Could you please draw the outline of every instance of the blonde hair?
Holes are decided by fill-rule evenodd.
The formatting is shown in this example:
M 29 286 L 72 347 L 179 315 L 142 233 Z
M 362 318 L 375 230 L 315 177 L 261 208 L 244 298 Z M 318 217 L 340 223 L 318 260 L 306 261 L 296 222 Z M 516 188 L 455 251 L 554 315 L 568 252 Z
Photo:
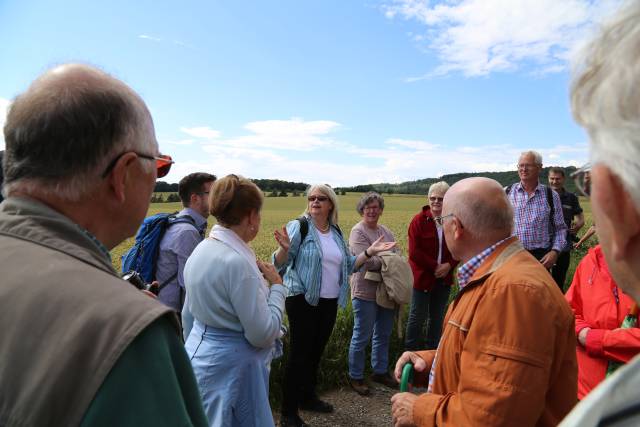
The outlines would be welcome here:
M 305 194 L 307 196 L 316 190 L 320 191 L 323 195 L 327 196 L 332 205 L 332 208 L 329 214 L 329 223 L 338 225 L 338 203 L 336 194 L 330 186 L 326 184 L 311 184 L 307 189 Z M 308 214 L 308 203 L 305 209 L 304 214 Z
M 254 210 L 260 211 L 262 206 L 264 196 L 261 190 L 250 180 L 241 176 L 230 174 L 214 182 L 211 187 L 209 196 L 210 212 L 222 225 L 237 225 Z

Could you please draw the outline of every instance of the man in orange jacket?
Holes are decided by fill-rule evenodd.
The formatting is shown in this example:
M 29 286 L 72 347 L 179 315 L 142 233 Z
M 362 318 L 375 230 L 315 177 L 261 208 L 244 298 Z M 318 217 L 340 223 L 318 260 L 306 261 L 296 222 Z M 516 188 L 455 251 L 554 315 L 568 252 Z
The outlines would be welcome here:
M 444 236 L 451 253 L 461 264 L 458 273 L 459 293 L 448 309 L 438 350 L 404 353 L 396 364 L 396 376 L 399 380 L 403 365 L 410 361 L 415 366 L 417 382 L 428 386 L 428 392 L 419 396 L 409 393 L 398 393 L 392 397 L 394 426 L 401 426 L 555 426 L 571 409 L 577 401 L 577 370 L 573 314 L 558 287 L 548 272 L 522 245 L 516 236 L 511 235 L 513 227 L 513 210 L 500 184 L 488 178 L 470 178 L 456 182 L 445 195 L 442 216 L 435 219 L 444 227 Z
M 634 303 L 633 299 L 621 291 L 611 276 L 600 245 L 590 249 L 577 268 L 572 283 L 566 294 L 566 298 L 574 312 L 576 320 L 575 332 L 580 344 L 577 348 L 578 374 L 578 398 L 582 399 L 605 378 L 609 361 L 626 363 L 640 352 L 640 328 L 621 329 L 620 326 Z

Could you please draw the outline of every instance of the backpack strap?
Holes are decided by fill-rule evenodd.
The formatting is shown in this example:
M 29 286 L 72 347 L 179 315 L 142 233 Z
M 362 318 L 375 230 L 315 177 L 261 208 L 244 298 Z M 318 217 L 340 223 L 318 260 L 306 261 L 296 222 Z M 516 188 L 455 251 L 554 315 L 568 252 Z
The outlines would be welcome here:
M 297 218 L 295 219 L 299 222 L 300 228 L 300 233 L 301 237 L 300 242 L 300 247 L 308 234 L 309 229 L 308 218 L 304 215 Z M 298 256 L 296 254 L 296 256 L 293 262 L 293 269 L 295 269 Z
M 185 223 L 191 224 L 201 236 L 202 234 L 196 225 L 194 218 L 189 215 L 176 216 L 174 213 L 168 220 L 166 229 L 164 230 L 165 234 L 167 229 L 176 224 Z M 163 289 L 171 282 L 176 279 L 178 275 L 178 270 L 173 275 L 163 282 L 159 284 L 158 289 L 158 295 L 162 289 Z M 153 272 L 153 277 L 155 277 L 156 271 Z M 156 256 L 156 260 L 159 255 L 158 253 Z M 158 246 L 158 252 L 159 250 L 159 244 Z M 158 267 L 156 265 L 154 269 Z
M 505 192 L 507 196 L 509 195 L 512 189 L 515 184 L 516 183 L 513 183 L 509 185 L 504 188 Z
M 297 222 L 298 220 L 300 227 L 301 241 L 301 245 L 302 243 L 306 237 L 308 233 L 309 228 L 308 219 L 306 216 L 301 216 L 297 218 Z
M 549 186 L 545 186 L 546 192 L 547 200 L 550 210 L 549 219 L 551 243 L 551 247 L 553 247 L 553 243 L 555 239 L 555 231 L 554 216 L 555 212 L 553 196 L 553 190 Z

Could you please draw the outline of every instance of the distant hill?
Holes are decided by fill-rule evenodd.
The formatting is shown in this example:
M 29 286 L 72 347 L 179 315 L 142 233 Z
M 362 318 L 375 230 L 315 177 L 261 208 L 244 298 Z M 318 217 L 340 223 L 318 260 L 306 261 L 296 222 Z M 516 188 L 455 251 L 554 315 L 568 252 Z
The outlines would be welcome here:
M 308 184 L 299 182 L 292 182 L 274 179 L 251 179 L 263 192 L 279 192 L 283 191 L 291 193 L 295 191 L 302 192 L 306 190 Z M 178 192 L 178 184 L 176 183 L 171 184 L 163 181 L 157 181 L 154 192 Z
M 481 176 L 494 179 L 499 182 L 504 186 L 519 181 L 517 171 L 509 171 L 505 172 L 488 172 L 448 174 L 437 178 L 428 178 L 412 181 L 408 181 L 396 184 L 384 183 L 361 185 L 346 187 L 335 187 L 336 193 L 341 191 L 363 193 L 369 191 L 375 191 L 388 194 L 426 194 L 430 185 L 439 181 L 445 181 L 450 185 L 462 179 L 470 177 Z M 264 192 L 301 192 L 307 189 L 308 184 L 300 182 L 292 182 L 274 179 L 255 179 L 251 180 Z M 178 192 L 178 183 L 172 184 L 162 181 L 158 181 L 155 188 L 155 192 Z M 577 168 L 573 167 L 566 167 L 565 171 L 567 178 L 565 186 L 567 190 L 574 192 L 576 191 L 573 180 L 568 177 Z M 547 167 L 542 170 L 540 180 L 543 183 L 547 183 L 547 178 L 550 167 Z
M 519 179 L 517 171 L 509 171 L 505 172 L 488 172 L 448 174 L 437 178 L 428 178 L 396 184 L 385 183 L 362 185 L 336 188 L 336 191 L 359 192 L 376 191 L 381 193 L 394 194 L 426 194 L 430 185 L 439 181 L 444 181 L 451 185 L 462 179 L 479 176 L 491 178 L 505 186 L 519 181 Z M 573 180 L 568 176 L 577 169 L 574 167 L 565 167 L 565 173 L 567 178 L 565 184 L 566 189 L 573 192 L 576 190 Z M 541 171 L 540 182 L 547 184 L 548 171 L 551 167 L 546 167 Z

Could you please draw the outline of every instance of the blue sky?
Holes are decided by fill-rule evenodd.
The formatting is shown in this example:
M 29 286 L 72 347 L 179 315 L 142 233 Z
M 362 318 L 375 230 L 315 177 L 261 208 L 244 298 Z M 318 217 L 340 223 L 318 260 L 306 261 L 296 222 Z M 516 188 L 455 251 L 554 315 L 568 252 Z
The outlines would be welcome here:
M 173 156 L 177 164 L 165 180 L 173 183 L 192 171 L 207 171 L 222 176 L 232 172 L 254 178 L 272 178 L 339 185 L 405 181 L 456 172 L 514 170 L 519 152 L 530 148 L 542 152 L 545 165 L 580 165 L 587 160 L 586 134 L 572 122 L 568 97 L 571 59 L 584 41 L 619 2 L 614 0 L 454 0 L 443 2 L 413 0 L 259 1 L 129 1 L 91 2 L 85 1 L 1 0 L 0 11 L 0 123 L 11 100 L 45 69 L 64 62 L 82 62 L 96 65 L 126 82 L 142 96 L 151 110 L 161 151 Z

